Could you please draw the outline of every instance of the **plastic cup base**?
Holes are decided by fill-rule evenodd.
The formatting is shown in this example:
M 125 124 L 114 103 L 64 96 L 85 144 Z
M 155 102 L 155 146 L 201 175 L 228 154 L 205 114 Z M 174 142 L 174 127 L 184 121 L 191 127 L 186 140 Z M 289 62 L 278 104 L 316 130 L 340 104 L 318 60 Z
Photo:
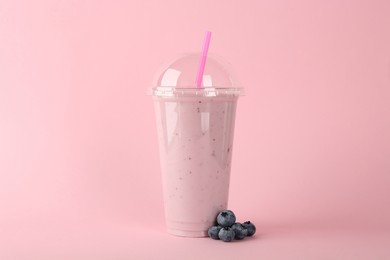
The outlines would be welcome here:
M 179 237 L 196 238 L 207 237 L 207 231 L 195 231 L 183 230 L 171 229 L 167 228 L 167 232 L 172 235 L 179 236 Z

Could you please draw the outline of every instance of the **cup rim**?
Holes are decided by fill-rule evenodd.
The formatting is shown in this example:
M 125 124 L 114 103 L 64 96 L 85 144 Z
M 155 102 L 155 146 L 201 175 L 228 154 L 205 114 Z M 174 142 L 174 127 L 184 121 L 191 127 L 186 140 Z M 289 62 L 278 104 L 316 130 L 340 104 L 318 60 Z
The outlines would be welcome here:
M 240 87 L 225 87 L 221 86 L 221 87 L 216 86 L 210 87 L 204 87 L 200 88 L 193 86 L 186 87 L 182 86 L 178 87 L 172 86 L 173 87 L 167 86 L 156 86 L 148 89 L 148 95 L 163 97 L 187 96 L 203 96 L 207 97 L 228 96 L 240 96 L 244 95 L 244 88 Z

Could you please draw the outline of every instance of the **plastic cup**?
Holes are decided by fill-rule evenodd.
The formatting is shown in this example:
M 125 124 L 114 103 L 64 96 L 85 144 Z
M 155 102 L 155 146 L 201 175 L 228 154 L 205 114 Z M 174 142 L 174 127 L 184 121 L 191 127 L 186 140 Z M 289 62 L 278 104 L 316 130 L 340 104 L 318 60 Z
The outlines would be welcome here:
M 190 55 L 181 58 L 169 65 L 162 73 L 157 81 L 160 85 L 151 90 L 154 102 L 159 145 L 161 169 L 163 185 L 165 214 L 167 230 L 170 234 L 187 237 L 202 237 L 207 235 L 208 228 L 214 224 L 217 214 L 228 206 L 228 200 L 231 164 L 233 147 L 234 130 L 237 101 L 243 90 L 233 86 L 231 75 L 221 63 L 216 62 L 204 71 L 203 88 L 189 86 L 184 83 L 193 79 L 193 73 L 189 73 L 191 67 L 196 65 L 198 55 Z M 208 79 L 215 83 L 228 82 L 226 86 L 204 86 Z M 176 86 L 163 85 L 166 83 L 176 81 Z

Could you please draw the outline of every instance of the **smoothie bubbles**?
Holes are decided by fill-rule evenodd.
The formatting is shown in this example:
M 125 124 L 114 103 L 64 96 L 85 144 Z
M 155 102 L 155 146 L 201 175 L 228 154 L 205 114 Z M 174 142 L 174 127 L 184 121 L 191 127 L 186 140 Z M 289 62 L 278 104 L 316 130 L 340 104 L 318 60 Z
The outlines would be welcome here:
M 159 144 L 161 169 L 163 184 L 165 213 L 167 229 L 170 234 L 188 237 L 200 237 L 207 236 L 207 231 L 215 222 L 216 217 L 220 211 L 226 209 L 228 204 L 229 183 L 233 145 L 234 128 L 236 107 L 238 98 L 242 93 L 233 76 L 227 62 L 220 58 L 207 54 L 211 34 L 207 32 L 202 53 L 184 55 L 163 67 L 154 83 L 151 93 L 154 101 Z

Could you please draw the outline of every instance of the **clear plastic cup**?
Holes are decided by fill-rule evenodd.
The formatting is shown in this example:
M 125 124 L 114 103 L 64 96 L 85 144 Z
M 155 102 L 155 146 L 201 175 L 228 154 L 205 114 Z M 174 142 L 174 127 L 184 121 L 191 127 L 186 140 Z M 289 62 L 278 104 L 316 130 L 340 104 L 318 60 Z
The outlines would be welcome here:
M 162 68 L 150 93 L 154 101 L 159 144 L 161 168 L 163 184 L 165 214 L 167 229 L 170 234 L 188 237 L 202 237 L 207 235 L 208 228 L 214 224 L 218 212 L 227 208 L 234 132 L 235 116 L 238 97 L 242 94 L 242 89 L 237 86 L 228 64 L 220 58 L 208 57 L 203 77 L 202 88 L 194 87 L 195 78 L 200 59 L 200 54 L 191 54 L 183 56 Z

